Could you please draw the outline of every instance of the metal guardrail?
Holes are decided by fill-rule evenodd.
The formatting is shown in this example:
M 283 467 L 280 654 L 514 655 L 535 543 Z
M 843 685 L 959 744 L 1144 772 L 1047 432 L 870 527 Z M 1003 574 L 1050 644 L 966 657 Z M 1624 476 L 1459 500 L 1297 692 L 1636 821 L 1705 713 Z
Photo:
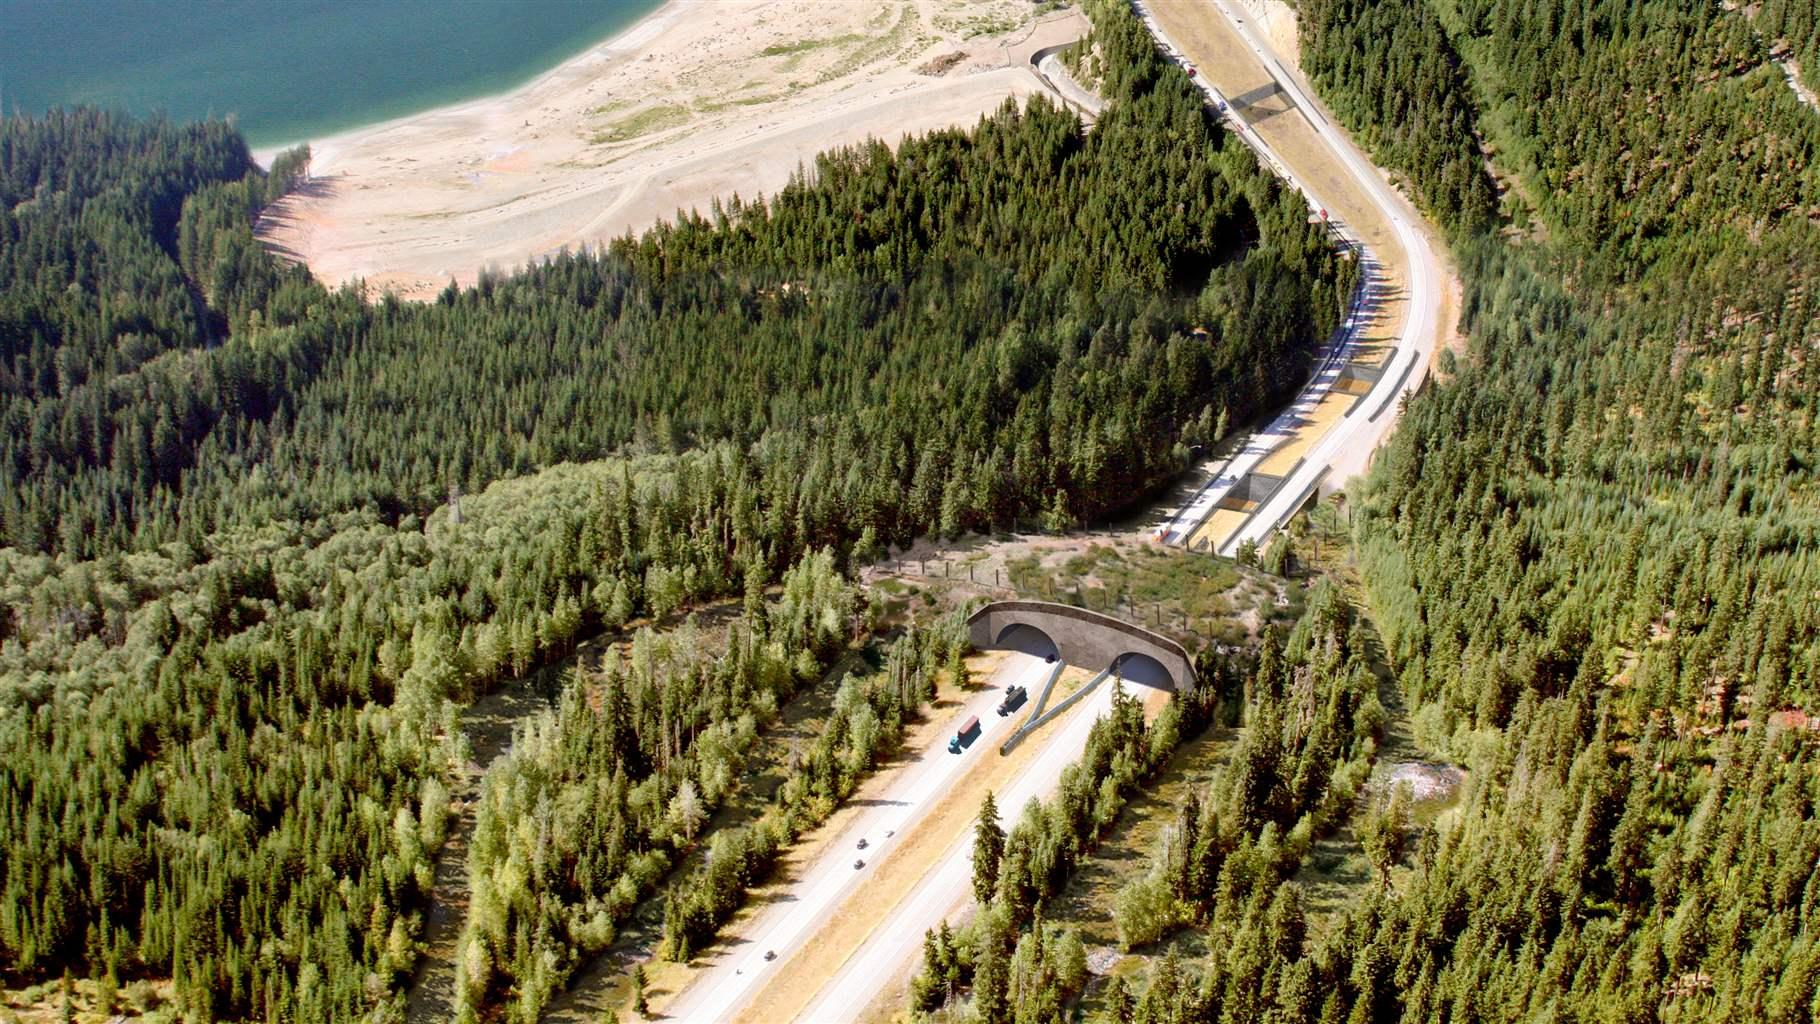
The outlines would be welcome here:
M 1025 727 L 1029 727 L 1042 713 L 1055 686 L 1066 667 L 1065 663 L 1058 660 L 1041 692 L 1026 718 Z
M 1085 696 L 1115 671 L 1109 667 L 1046 713 L 1032 712 L 1032 717 L 1000 747 L 1001 756 L 1008 755 L 1028 734 L 1062 714 Z M 1052 675 L 1050 686 L 1058 679 L 1065 664 L 1058 663 L 1057 671 Z M 1046 686 L 1044 698 L 1049 694 Z
M 1388 392 L 1385 399 L 1379 406 L 1377 410 L 1368 417 L 1368 422 L 1375 422 L 1391 405 L 1393 401 L 1401 397 L 1404 393 L 1404 386 L 1415 367 L 1416 360 L 1412 359 L 1404 368 L 1393 386 Z
M 1327 478 L 1331 471 L 1331 465 L 1321 469 L 1308 484 L 1303 487 L 1299 494 L 1288 506 L 1289 511 L 1282 515 L 1276 522 L 1272 523 L 1266 533 L 1272 533 L 1284 527 L 1296 510 L 1301 508 Z

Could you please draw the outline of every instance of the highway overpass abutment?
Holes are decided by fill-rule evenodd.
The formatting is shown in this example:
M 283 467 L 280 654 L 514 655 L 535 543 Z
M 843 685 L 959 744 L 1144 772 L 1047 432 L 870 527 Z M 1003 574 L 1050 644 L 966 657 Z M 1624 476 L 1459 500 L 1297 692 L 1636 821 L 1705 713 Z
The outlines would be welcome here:
M 975 611 L 967 620 L 971 645 L 980 650 L 1014 650 L 1046 659 L 1053 655 L 1062 662 L 1094 671 L 1113 669 L 1119 677 L 1135 683 L 1178 691 L 1195 686 L 1193 660 L 1184 648 L 1174 640 L 1111 615 L 1055 602 L 1010 600 L 990 603 Z

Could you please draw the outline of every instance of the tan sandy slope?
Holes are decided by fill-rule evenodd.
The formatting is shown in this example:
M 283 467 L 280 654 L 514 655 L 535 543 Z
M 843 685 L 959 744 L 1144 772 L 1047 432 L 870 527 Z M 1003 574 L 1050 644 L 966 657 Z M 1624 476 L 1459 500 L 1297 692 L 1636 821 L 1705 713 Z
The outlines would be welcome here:
M 705 210 L 716 195 L 774 193 L 819 151 L 876 137 L 895 143 L 906 134 L 971 123 L 1003 102 L 1045 89 L 1029 65 L 1034 50 L 1083 36 L 1086 21 L 1075 11 L 1037 16 L 1029 0 L 674 0 L 648 20 L 513 92 L 313 141 L 312 181 L 299 194 L 278 203 L 261 224 L 261 236 L 277 250 L 304 261 L 332 286 L 357 278 L 410 299 L 430 297 L 450 281 L 472 283 L 482 268 L 509 269 L 566 247 L 596 244 L 692 208 Z

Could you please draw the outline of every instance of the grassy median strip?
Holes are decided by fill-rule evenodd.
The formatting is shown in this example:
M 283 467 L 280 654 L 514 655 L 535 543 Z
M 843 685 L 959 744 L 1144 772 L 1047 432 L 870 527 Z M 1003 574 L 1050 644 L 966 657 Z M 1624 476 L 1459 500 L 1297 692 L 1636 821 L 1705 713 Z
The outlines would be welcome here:
M 1071 715 L 1045 725 L 1029 741 L 1006 758 L 993 751 L 978 760 L 929 810 L 914 829 L 876 868 L 866 886 L 853 894 L 808 943 L 793 953 L 790 968 L 761 989 L 738 1020 L 758 1022 L 788 1020 L 800 1013 L 878 926 L 888 919 L 900 899 L 907 896 L 956 840 L 970 832 L 985 792 L 1003 790 L 1041 751 L 1043 737 L 1062 727 Z M 1090 672 L 1070 667 L 1057 685 L 1057 697 L 1064 697 L 1092 677 Z M 815 833 L 822 845 L 838 834 L 844 822 L 831 821 Z M 995 655 L 969 660 L 970 668 L 985 669 Z M 874 776 L 881 793 L 891 780 Z M 956 904 L 972 897 L 967 892 L 955 893 Z M 904 964 L 905 978 L 916 965 Z M 813 858 L 806 855 L 800 862 L 805 867 Z

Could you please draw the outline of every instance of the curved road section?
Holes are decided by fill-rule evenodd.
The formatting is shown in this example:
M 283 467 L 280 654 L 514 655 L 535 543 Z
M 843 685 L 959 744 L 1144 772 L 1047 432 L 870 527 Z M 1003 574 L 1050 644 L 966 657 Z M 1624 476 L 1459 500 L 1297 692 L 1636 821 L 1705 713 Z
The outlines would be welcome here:
M 1166 543 L 1207 547 L 1230 557 L 1244 541 L 1262 542 L 1319 489 L 1362 471 L 1400 413 L 1400 398 L 1421 385 L 1437 340 L 1443 276 L 1439 259 L 1413 207 L 1386 180 L 1317 101 L 1305 81 L 1280 60 L 1234 0 L 1151 0 L 1133 5 L 1164 51 L 1196 71 L 1195 80 L 1241 137 L 1330 224 L 1361 260 L 1361 284 L 1345 322 L 1319 357 L 1317 373 L 1292 404 L 1221 463 L 1156 538 Z M 1364 367 L 1361 337 L 1367 325 L 1392 328 L 1392 351 Z M 1318 415 L 1319 409 L 1352 393 L 1344 385 L 1368 381 L 1370 385 L 1339 417 Z
M 1399 396 L 1421 383 L 1437 338 L 1441 267 L 1415 213 L 1314 101 L 1307 86 L 1253 33 L 1244 12 L 1223 0 L 1153 0 L 1136 8 L 1165 50 L 1198 70 L 1195 79 L 1265 162 L 1309 199 L 1360 257 L 1364 279 L 1347 320 L 1318 358 L 1317 373 L 1295 402 L 1227 459 L 1158 537 L 1176 544 L 1202 542 L 1227 554 L 1274 531 L 1331 475 L 1336 481 L 1361 470 L 1396 419 Z M 1002 691 L 995 686 L 972 699 L 953 718 L 978 715 L 983 730 L 960 757 L 948 754 L 946 732 L 893 781 L 885 797 L 866 807 L 783 894 L 738 931 L 744 937 L 697 976 L 665 1010 L 673 1020 L 712 1021 L 742 1020 L 781 988 L 790 990 L 789 1008 L 770 1006 L 779 1020 L 852 1021 L 913 964 L 925 931 L 971 904 L 971 828 L 962 829 L 906 890 L 876 891 L 875 873 L 888 867 L 893 854 L 960 774 L 996 752 L 995 736 L 1010 733 L 1013 720 L 992 713 Z M 1014 820 L 1027 800 L 1048 795 L 1065 766 L 1079 756 L 1093 722 L 1110 706 L 1113 688 L 1102 686 L 1069 715 L 998 796 L 1004 815 Z M 807 972 L 794 954 L 817 934 L 874 897 L 892 904 L 829 974 Z M 1371 387 L 1361 395 L 1351 389 L 1374 329 L 1391 331 L 1370 370 Z M 1038 687 L 1049 668 L 1039 659 L 1018 655 L 1005 680 Z M 1325 414 L 1335 397 L 1355 397 L 1342 417 Z M 1233 516 L 1213 538 L 1207 530 L 1220 516 Z M 1229 505 L 1240 492 L 1246 499 L 1242 519 Z M 1249 489 L 1261 476 L 1272 481 L 1268 494 Z

